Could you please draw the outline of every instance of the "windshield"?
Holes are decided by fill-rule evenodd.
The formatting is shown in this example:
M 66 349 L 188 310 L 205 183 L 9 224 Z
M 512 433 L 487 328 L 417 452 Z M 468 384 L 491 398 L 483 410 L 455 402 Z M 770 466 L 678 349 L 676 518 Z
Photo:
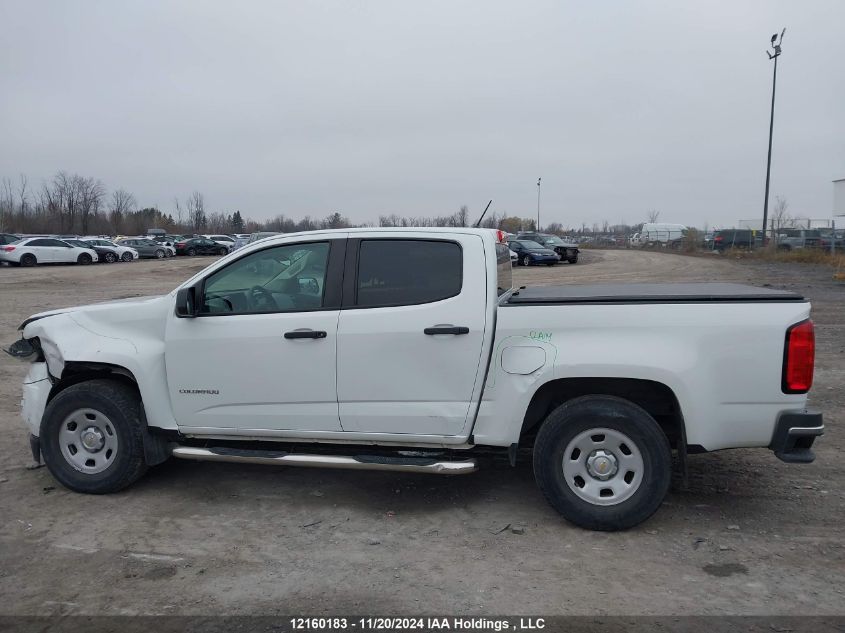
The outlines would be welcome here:
M 528 240 L 520 240 L 520 244 L 527 250 L 545 250 L 545 247 L 537 242 Z

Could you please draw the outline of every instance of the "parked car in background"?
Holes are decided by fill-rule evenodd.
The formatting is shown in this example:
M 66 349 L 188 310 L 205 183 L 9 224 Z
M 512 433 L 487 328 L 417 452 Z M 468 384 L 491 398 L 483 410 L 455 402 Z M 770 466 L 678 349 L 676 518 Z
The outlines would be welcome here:
M 565 240 L 555 235 L 535 232 L 527 232 L 518 234 L 516 239 L 533 241 L 547 248 L 552 250 L 559 256 L 560 260 L 564 260 L 572 264 L 577 263 L 579 254 L 579 249 L 577 244 Z
M 638 245 L 643 246 L 669 246 L 684 239 L 688 230 L 686 226 L 681 224 L 661 223 L 645 223 L 640 231 L 638 235 Z
M 247 243 L 250 244 L 263 239 L 273 236 L 277 235 L 281 235 L 283 233 L 275 232 L 256 232 L 251 234 Z
M 95 250 L 72 245 L 62 240 L 46 237 L 36 237 L 23 239 L 13 243 L 0 246 L 0 261 L 27 267 L 39 264 L 58 263 L 67 263 L 90 264 L 99 260 Z
M 20 238 L 17 236 L 12 234 L 0 233 L 0 245 L 10 244 L 19 241 Z
M 96 247 L 97 246 L 111 248 L 115 250 L 120 260 L 124 262 L 130 262 L 138 259 L 139 255 L 138 251 L 131 247 L 118 244 L 110 240 L 102 238 L 83 238 L 84 241 Z
M 787 251 L 795 249 L 814 248 L 821 248 L 822 239 L 820 231 L 816 229 L 780 229 L 776 236 L 777 249 Z
M 220 234 L 216 234 L 212 235 L 208 235 L 202 236 L 213 241 L 221 245 L 226 247 L 230 252 L 234 250 L 235 244 L 235 238 L 228 235 Z
M 555 251 L 545 247 L 538 243 L 530 240 L 517 239 L 509 241 L 508 245 L 510 249 L 517 254 L 517 260 L 520 265 L 524 266 L 545 264 L 551 266 L 556 264 L 561 260 Z
M 152 258 L 163 259 L 168 256 L 167 246 L 150 239 L 140 238 L 123 238 L 116 241 L 117 245 L 129 247 L 137 251 L 140 258 Z
M 176 243 L 176 254 L 189 256 L 204 255 L 225 255 L 229 253 L 229 248 L 218 243 L 213 240 L 203 237 L 199 237 L 181 241 Z
M 235 240 L 233 250 L 236 250 L 244 246 L 249 243 L 250 234 L 237 234 L 234 236 Z
M 754 232 L 749 229 L 722 229 L 714 232 L 713 237 L 713 248 L 719 252 L 723 252 L 728 249 L 732 248 L 749 250 L 755 245 L 755 239 Z
M 828 251 L 831 251 L 831 242 L 835 242 L 833 245 L 836 251 L 845 250 L 845 230 L 836 230 L 834 231 L 829 229 L 826 231 L 821 231 L 821 248 Z
M 63 241 L 73 246 L 93 249 L 97 254 L 99 262 L 106 263 L 113 263 L 119 260 L 119 256 L 116 249 L 104 246 L 94 245 L 89 242 L 79 239 L 64 239 Z

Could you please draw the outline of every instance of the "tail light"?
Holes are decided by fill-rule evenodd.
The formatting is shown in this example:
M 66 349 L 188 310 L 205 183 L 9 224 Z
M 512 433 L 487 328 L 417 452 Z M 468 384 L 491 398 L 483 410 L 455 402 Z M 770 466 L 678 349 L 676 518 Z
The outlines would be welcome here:
M 724 239 L 722 235 L 718 235 L 714 237 L 714 241 L 716 242 L 720 242 Z
M 782 380 L 782 392 L 792 394 L 807 393 L 811 388 L 813 380 L 815 348 L 814 325 L 809 319 L 789 327 L 786 333 Z
M 177 242 L 175 245 L 175 247 L 180 248 L 185 246 L 185 243 L 183 242 Z
M 14 251 L 16 247 L 11 245 L 5 245 L 7 246 L 3 246 L 2 250 L 6 252 L 10 252 Z
M 506 233 L 502 230 L 497 230 L 496 232 L 497 238 L 497 242 L 500 243 L 505 243 L 506 241 Z

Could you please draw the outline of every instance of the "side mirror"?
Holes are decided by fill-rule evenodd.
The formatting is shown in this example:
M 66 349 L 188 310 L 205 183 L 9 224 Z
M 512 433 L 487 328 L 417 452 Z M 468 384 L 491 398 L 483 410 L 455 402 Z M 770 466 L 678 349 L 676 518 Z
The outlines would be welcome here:
M 196 287 L 181 288 L 177 291 L 175 309 L 175 313 L 178 318 L 191 318 L 195 317 L 197 313 L 196 300 Z

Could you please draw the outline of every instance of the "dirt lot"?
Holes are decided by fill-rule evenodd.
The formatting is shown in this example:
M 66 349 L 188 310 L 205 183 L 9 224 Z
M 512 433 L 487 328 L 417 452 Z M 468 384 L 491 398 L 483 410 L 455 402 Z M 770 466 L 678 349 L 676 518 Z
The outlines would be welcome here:
M 785 465 L 766 450 L 740 450 L 690 457 L 690 488 L 676 485 L 658 515 L 636 530 L 613 534 L 587 532 L 568 525 L 545 503 L 534 486 L 530 463 L 495 468 L 460 478 L 261 467 L 170 461 L 121 494 L 100 497 L 76 495 L 58 486 L 45 469 L 27 470 L 29 450 L 17 410 L 24 365 L 0 357 L 0 613 L 13 614 L 417 613 L 644 614 L 845 614 L 845 431 L 845 284 L 832 281 L 830 269 L 623 251 L 591 251 L 577 265 L 516 270 L 519 284 L 607 281 L 746 281 L 793 289 L 812 298 L 818 338 L 816 384 L 810 401 L 825 412 L 829 432 L 817 445 L 817 462 L 809 466 Z M 18 323 L 33 312 L 105 299 L 163 293 L 209 262 L 181 259 L 77 268 L 0 269 L 0 344 L 14 341 Z M 502 529 L 509 524 L 525 526 L 523 535 Z

